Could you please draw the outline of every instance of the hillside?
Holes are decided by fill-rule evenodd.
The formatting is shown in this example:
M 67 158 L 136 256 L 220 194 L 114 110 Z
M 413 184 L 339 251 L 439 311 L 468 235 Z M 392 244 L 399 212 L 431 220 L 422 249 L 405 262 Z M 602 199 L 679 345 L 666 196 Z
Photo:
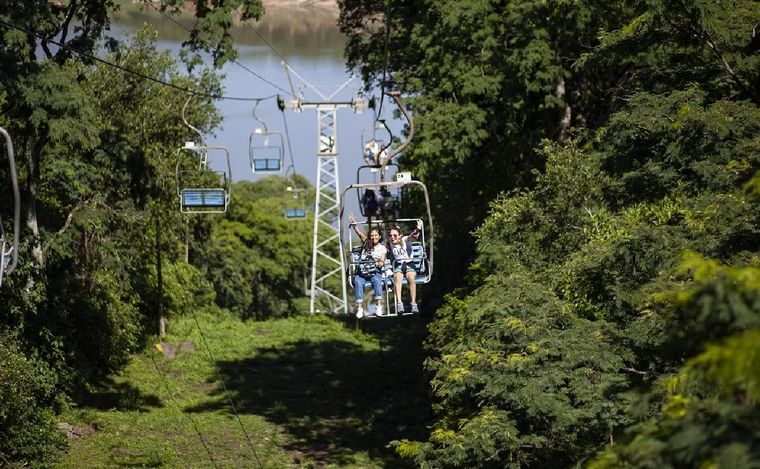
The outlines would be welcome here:
M 191 318 L 178 319 L 167 338 L 159 344 L 149 344 L 124 371 L 91 393 L 82 405 L 61 415 L 60 427 L 69 433 L 70 450 L 59 468 L 79 468 L 85 460 L 89 467 L 312 467 L 316 466 L 363 467 L 400 467 L 404 465 L 387 445 L 393 439 L 423 436 L 429 411 L 421 370 L 420 334 L 424 325 L 416 321 L 372 321 L 355 330 L 353 321 L 344 322 L 322 316 L 245 323 L 231 317 L 221 319 L 201 315 L 199 323 L 204 336 Z

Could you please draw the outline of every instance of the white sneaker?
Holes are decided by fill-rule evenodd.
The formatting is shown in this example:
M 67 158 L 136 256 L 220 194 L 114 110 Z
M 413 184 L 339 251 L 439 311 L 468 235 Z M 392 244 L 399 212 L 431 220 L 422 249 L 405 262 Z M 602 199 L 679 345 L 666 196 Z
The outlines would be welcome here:
M 363 306 L 362 305 L 358 305 L 356 311 L 356 318 L 360 319 L 363 318 L 364 314 Z
M 375 310 L 375 315 L 379 317 L 380 317 L 384 316 L 383 307 L 381 306 L 377 306 Z
M 405 308 L 403 302 L 398 302 L 396 305 L 396 309 L 398 313 L 403 313 L 405 312 Z
M 419 313 L 418 305 L 415 303 L 411 303 L 411 313 Z

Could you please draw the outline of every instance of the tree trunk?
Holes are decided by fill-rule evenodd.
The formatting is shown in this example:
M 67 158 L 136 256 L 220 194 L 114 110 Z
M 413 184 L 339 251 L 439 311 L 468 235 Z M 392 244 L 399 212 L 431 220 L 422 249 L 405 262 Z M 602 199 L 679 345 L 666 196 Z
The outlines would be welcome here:
M 186 221 L 185 241 L 184 252 L 184 259 L 185 263 L 189 263 L 189 255 L 190 239 L 190 235 L 189 218 L 187 218 Z
M 39 236 L 39 229 L 36 211 L 36 205 L 39 188 L 39 174 L 40 154 L 42 145 L 38 144 L 34 144 L 30 141 L 26 146 L 25 153 L 27 172 L 27 181 L 25 194 L 26 206 L 26 226 L 31 232 L 34 239 L 33 256 L 39 268 L 43 268 L 44 262 L 41 243 Z
M 156 215 L 156 235 L 155 240 L 156 258 L 157 280 L 157 287 L 158 305 L 157 305 L 159 321 L 159 337 L 161 338 L 165 337 L 166 329 L 166 323 L 167 321 L 164 315 L 163 306 L 163 286 L 161 244 L 160 240 L 161 238 L 161 223 L 159 217 Z
M 42 269 L 44 264 L 44 259 L 41 241 L 39 234 L 39 228 L 36 210 L 36 204 L 39 186 L 39 156 L 42 145 L 36 144 L 31 138 L 24 146 L 24 155 L 27 172 L 26 185 L 22 203 L 25 203 L 25 222 L 26 226 L 31 233 L 34 241 L 32 252 L 33 259 L 36 265 L 34 270 L 38 271 Z M 30 273 L 27 278 L 24 289 L 25 295 L 31 295 L 35 287 L 34 273 Z
M 556 91 L 556 96 L 565 102 L 565 106 L 564 111 L 559 123 L 558 140 L 562 144 L 567 137 L 568 132 L 571 124 L 572 116 L 572 109 L 567 101 L 565 83 L 564 78 L 557 84 Z

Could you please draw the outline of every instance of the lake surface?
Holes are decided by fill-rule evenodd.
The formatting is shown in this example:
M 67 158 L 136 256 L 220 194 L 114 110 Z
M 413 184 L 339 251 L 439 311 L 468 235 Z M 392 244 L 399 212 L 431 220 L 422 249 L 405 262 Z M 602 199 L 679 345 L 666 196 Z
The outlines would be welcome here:
M 296 72 L 324 94 L 329 95 L 352 76 L 346 69 L 343 53 L 345 38 L 336 27 L 337 11 L 316 7 L 312 8 L 270 8 L 261 22 L 235 25 L 233 35 L 239 53 L 238 62 L 275 85 L 288 91 L 290 87 L 279 53 Z M 251 116 L 253 102 L 222 100 L 215 103 L 224 116 L 222 127 L 214 135 L 206 136 L 208 144 L 227 146 L 232 156 L 232 180 L 254 180 L 262 176 L 252 173 L 248 156 L 248 143 L 250 134 L 258 125 Z M 357 168 L 362 164 L 362 131 L 366 139 L 372 132 L 374 115 L 371 109 L 357 115 L 350 109 L 339 110 L 337 120 L 340 188 L 356 181 Z M 318 135 L 316 110 L 305 110 L 299 114 L 287 109 L 285 115 L 291 141 L 296 171 L 309 179 L 313 185 L 316 181 Z M 177 57 L 182 43 L 187 37 L 187 31 L 152 9 L 142 9 L 130 4 L 122 4 L 122 10 L 115 18 L 112 33 L 117 36 L 131 34 L 146 22 L 159 31 L 159 48 L 169 49 Z M 278 94 L 285 95 L 283 91 L 261 80 L 239 65 L 231 63 L 224 67 L 224 95 L 239 97 L 265 97 Z M 261 103 L 256 110 L 257 116 L 266 123 L 269 130 L 285 132 L 285 123 L 274 98 Z M 356 76 L 353 82 L 332 99 L 349 102 L 362 86 L 361 80 Z M 303 92 L 305 101 L 321 101 L 320 97 L 295 76 L 291 76 L 296 92 Z M 394 105 L 387 100 L 383 106 L 383 113 L 390 122 Z M 396 135 L 400 136 L 401 123 L 397 120 L 390 124 Z M 192 18 L 176 18 L 179 23 L 189 28 Z M 286 147 L 286 167 L 291 161 Z M 356 204 L 352 202 L 348 209 L 356 211 Z M 271 47 L 260 38 L 259 34 L 264 37 Z

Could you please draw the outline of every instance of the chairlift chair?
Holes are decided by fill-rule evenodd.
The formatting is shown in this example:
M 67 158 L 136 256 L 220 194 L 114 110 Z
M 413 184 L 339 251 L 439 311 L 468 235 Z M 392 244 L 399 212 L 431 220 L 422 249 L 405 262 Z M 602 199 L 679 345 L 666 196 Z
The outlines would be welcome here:
M 429 283 L 431 278 L 430 262 L 425 248 L 426 242 L 424 224 L 420 236 L 417 240 L 410 242 L 411 254 L 416 275 L 414 283 L 418 285 Z M 354 288 L 354 276 L 365 266 L 371 270 L 376 268 L 373 260 L 362 259 L 363 247 L 361 242 L 354 243 L 355 239 L 349 235 L 348 242 L 349 261 L 346 269 L 347 281 L 350 287 Z M 413 314 L 400 311 L 395 308 L 391 309 L 390 304 L 397 305 L 399 301 L 395 301 L 393 290 L 394 280 L 393 272 L 396 266 L 397 262 L 388 256 L 382 269 L 383 287 L 385 294 L 386 314 L 380 317 L 395 317 L 400 315 Z M 390 230 L 397 226 L 402 227 L 403 232 L 408 232 L 407 228 L 416 226 L 422 220 L 418 218 L 406 218 L 390 221 L 367 221 L 348 224 L 348 229 L 352 230 L 357 225 L 364 227 L 366 233 L 371 228 L 378 228 L 383 234 L 383 239 L 388 240 Z M 401 285 L 408 285 L 408 280 L 404 274 L 401 281 Z M 371 290 L 372 286 L 369 282 L 364 285 L 365 290 Z M 377 317 L 367 315 L 368 318 Z
M 18 252 L 20 233 L 20 195 L 16 170 L 14 151 L 12 141 L 9 134 L 4 128 L 0 127 L 0 134 L 2 134 L 5 140 L 9 166 L 9 175 L 11 180 L 14 202 L 13 235 L 13 239 L 10 243 L 6 238 L 2 219 L 0 216 L 0 287 L 2 284 L 3 278 L 14 271 L 18 262 Z
M 249 156 L 251 167 L 253 173 L 277 173 L 281 172 L 284 162 L 284 151 L 285 147 L 283 133 L 276 131 L 269 131 L 265 122 L 258 118 L 256 114 L 256 109 L 260 101 L 256 101 L 252 109 L 252 117 L 260 125 L 249 135 Z
M 285 218 L 288 220 L 301 220 L 306 218 L 306 209 L 302 207 L 298 206 L 299 207 L 290 207 L 285 209 Z M 293 197 L 295 200 L 299 200 L 299 193 L 305 191 L 305 189 L 292 186 L 287 186 L 286 191 L 294 194 Z
M 216 146 L 196 145 L 190 141 L 177 151 L 176 176 L 176 185 L 181 213 L 193 213 L 202 214 L 226 212 L 230 201 L 231 187 L 231 165 L 229 151 L 224 146 Z M 226 161 L 226 171 L 213 171 L 208 168 L 208 159 L 210 155 L 221 155 Z M 182 163 L 192 157 L 198 161 L 198 170 L 183 170 Z
M 253 173 L 277 173 L 281 172 L 284 161 L 284 138 L 282 132 L 273 131 L 269 131 L 265 128 L 257 128 L 250 134 L 249 141 L 249 156 L 251 167 Z
M 353 190 L 379 190 L 382 186 L 393 191 L 399 191 L 415 187 L 421 189 L 424 196 L 426 207 L 425 213 L 427 222 L 427 229 L 425 229 L 425 220 L 421 217 L 410 217 L 360 222 L 355 223 L 364 226 L 367 232 L 370 227 L 379 227 L 384 234 L 383 238 L 388 239 L 387 234 L 391 227 L 398 225 L 408 226 L 422 220 L 423 229 L 420 239 L 411 243 L 412 255 L 417 273 L 416 284 L 422 284 L 430 282 L 433 274 L 434 258 L 434 235 L 433 222 L 428 192 L 426 187 L 422 182 L 412 179 L 410 173 L 404 172 L 396 174 L 396 180 L 391 182 L 381 182 L 352 184 L 346 187 L 341 194 L 340 203 L 340 252 L 343 259 L 343 264 L 347 266 L 347 276 L 349 283 L 353 288 L 353 278 L 361 262 L 361 245 L 355 246 L 351 232 L 355 224 L 349 224 L 343 227 L 343 215 L 345 208 L 347 194 Z M 387 260 L 386 265 L 383 269 L 386 294 L 386 305 L 390 304 L 388 300 L 389 292 L 393 282 L 393 276 L 388 274 L 394 267 L 391 261 Z M 394 314 L 389 308 L 387 316 L 396 316 L 399 312 Z M 407 281 L 405 277 L 403 281 L 405 285 Z

